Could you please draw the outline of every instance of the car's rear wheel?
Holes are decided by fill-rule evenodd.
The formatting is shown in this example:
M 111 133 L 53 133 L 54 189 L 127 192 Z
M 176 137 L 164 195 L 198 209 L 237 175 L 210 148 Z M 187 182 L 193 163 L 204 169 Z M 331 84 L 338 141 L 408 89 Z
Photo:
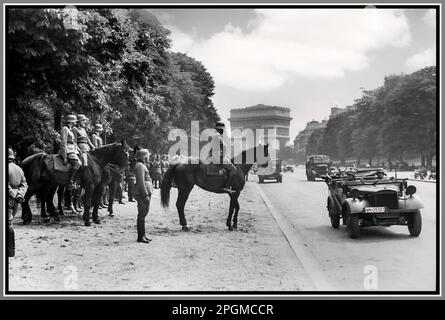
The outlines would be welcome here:
M 422 221 L 421 217 L 420 210 L 418 210 L 410 216 L 408 220 L 408 228 L 410 235 L 414 237 L 418 237 L 420 235 L 422 227 Z
M 259 183 L 264 183 L 264 179 L 263 178 L 259 178 Z
M 356 214 L 350 214 L 348 215 L 347 224 L 347 231 L 350 238 L 355 239 L 359 237 L 360 231 L 358 215 Z
M 327 207 L 329 214 L 330 219 L 332 227 L 336 229 L 338 229 L 340 225 L 340 215 L 336 213 L 332 202 L 331 198 L 328 198 L 328 202 Z

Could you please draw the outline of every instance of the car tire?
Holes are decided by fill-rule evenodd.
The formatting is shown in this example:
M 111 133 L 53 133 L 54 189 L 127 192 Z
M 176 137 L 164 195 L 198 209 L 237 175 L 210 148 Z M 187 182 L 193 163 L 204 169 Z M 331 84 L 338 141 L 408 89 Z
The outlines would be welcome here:
M 331 222 L 331 226 L 336 229 L 338 229 L 340 225 L 340 216 L 334 212 L 334 209 L 331 198 L 328 198 L 328 202 L 327 207 L 329 215 L 330 220 Z
M 263 178 L 259 178 L 259 183 L 264 183 L 264 179 Z
M 358 215 L 356 214 L 350 214 L 348 215 L 347 224 L 347 231 L 350 238 L 355 239 L 359 237 L 360 231 Z
M 420 235 L 422 227 L 422 220 L 420 212 L 420 210 L 418 210 L 410 216 L 408 220 L 408 228 L 410 235 L 414 237 L 418 237 Z

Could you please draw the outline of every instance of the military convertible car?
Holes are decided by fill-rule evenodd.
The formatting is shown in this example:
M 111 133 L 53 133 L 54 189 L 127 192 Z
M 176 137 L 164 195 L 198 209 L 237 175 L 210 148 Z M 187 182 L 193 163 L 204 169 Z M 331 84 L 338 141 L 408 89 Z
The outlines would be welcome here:
M 419 236 L 422 226 L 422 222 L 420 209 L 424 207 L 420 199 L 416 194 L 416 187 L 412 185 L 407 185 L 407 179 L 386 179 L 382 178 L 378 179 L 357 179 L 353 176 L 345 177 L 337 177 L 323 176 L 330 192 L 327 199 L 327 209 L 331 222 L 332 228 L 339 228 L 341 220 L 351 238 L 358 238 L 360 233 L 360 228 L 372 226 L 406 225 L 411 236 Z

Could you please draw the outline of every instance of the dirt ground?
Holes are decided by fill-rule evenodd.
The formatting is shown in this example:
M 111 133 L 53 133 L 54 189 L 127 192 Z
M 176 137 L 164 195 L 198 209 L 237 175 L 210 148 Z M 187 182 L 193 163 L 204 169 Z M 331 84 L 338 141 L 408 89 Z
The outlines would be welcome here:
M 136 203 L 115 204 L 115 217 L 108 217 L 105 209 L 101 209 L 102 224 L 84 227 L 80 216 L 66 214 L 60 223 L 44 224 L 37 213 L 38 209 L 34 208 L 33 224 L 27 226 L 23 225 L 20 218 L 15 219 L 16 243 L 16 257 L 10 260 L 9 271 L 9 290 L 14 291 L 72 291 L 190 291 L 285 291 L 314 290 L 301 266 L 253 185 L 254 182 L 248 182 L 240 197 L 240 210 L 237 231 L 228 231 L 225 225 L 229 205 L 228 196 L 209 193 L 195 187 L 186 206 L 186 217 L 191 231 L 185 232 L 181 231 L 175 206 L 176 189 L 172 189 L 171 204 L 168 210 L 161 209 L 159 190 L 155 190 L 152 200 L 150 212 L 146 219 L 147 233 L 153 240 L 148 244 L 136 243 Z

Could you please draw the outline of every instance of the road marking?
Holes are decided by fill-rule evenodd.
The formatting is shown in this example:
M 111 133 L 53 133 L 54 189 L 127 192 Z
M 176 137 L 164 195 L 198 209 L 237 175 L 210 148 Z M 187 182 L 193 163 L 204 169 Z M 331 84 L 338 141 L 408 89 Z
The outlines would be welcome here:
M 333 287 L 327 282 L 324 272 L 316 259 L 304 245 L 304 241 L 298 233 L 296 229 L 290 225 L 288 221 L 277 209 L 263 191 L 259 185 L 255 183 L 257 190 L 268 208 L 270 213 L 277 223 L 295 255 L 302 265 L 306 273 L 317 291 L 335 291 Z

